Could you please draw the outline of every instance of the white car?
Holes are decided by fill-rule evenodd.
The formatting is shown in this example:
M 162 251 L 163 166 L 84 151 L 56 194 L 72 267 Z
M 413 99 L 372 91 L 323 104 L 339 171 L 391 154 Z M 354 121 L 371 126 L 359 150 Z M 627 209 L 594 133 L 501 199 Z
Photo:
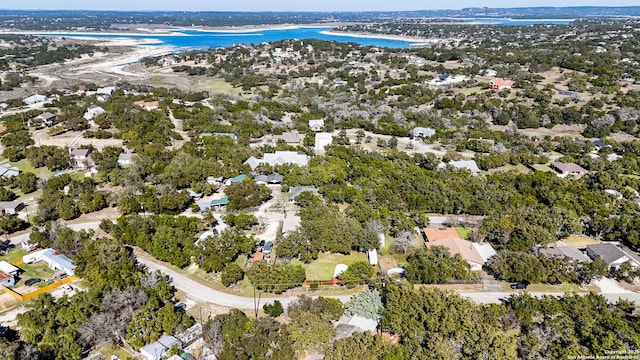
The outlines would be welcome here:
M 71 285 L 66 284 L 61 286 L 62 290 L 66 293 L 71 292 L 73 289 Z

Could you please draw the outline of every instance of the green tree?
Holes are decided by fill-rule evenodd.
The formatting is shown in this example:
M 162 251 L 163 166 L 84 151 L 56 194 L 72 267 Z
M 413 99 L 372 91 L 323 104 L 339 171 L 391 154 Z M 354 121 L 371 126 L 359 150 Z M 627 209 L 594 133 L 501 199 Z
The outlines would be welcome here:
M 407 257 L 406 276 L 408 280 L 415 283 L 434 284 L 443 283 L 450 280 L 461 280 L 470 278 L 470 265 L 457 254 L 455 256 L 451 256 L 448 249 L 442 246 L 432 246 L 434 247 L 420 249 Z
M 221 281 L 223 285 L 227 287 L 236 283 L 244 278 L 244 272 L 241 267 L 237 264 L 232 262 L 227 265 L 222 269 L 221 276 Z

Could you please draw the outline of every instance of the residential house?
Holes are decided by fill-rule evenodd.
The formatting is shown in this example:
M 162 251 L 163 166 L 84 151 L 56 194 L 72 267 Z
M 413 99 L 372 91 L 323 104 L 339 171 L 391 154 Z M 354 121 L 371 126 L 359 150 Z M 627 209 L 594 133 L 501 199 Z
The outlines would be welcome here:
M 222 177 L 218 177 L 209 176 L 206 180 L 207 184 L 219 186 L 220 185 L 222 185 L 224 178 Z
M 95 105 L 91 105 L 84 114 L 83 117 L 86 120 L 92 120 L 98 116 L 107 112 L 102 107 Z
M 428 138 L 436 134 L 436 133 L 435 129 L 429 128 L 419 127 L 417 127 L 413 129 L 411 134 L 413 138 L 417 138 L 421 137 L 424 138 Z
M 20 174 L 21 171 L 16 167 L 7 165 L 0 165 L 0 176 L 4 178 L 11 178 Z
M 159 108 L 159 102 L 157 101 L 145 102 L 147 101 L 141 100 L 139 101 L 134 102 L 134 104 L 148 111 L 150 111 L 155 110 Z
M 57 115 L 49 112 L 45 112 L 45 113 L 38 115 L 35 119 L 41 122 L 44 126 L 48 127 L 52 126 L 57 119 Z M 31 126 L 30 122 L 27 126 Z
M 492 69 L 486 69 L 482 71 L 483 75 L 489 77 L 496 77 L 498 72 Z
M 284 179 L 284 176 L 277 173 L 272 173 L 274 174 L 266 175 L 259 175 L 254 177 L 254 181 L 258 184 L 271 185 L 281 184 Z
M 425 237 L 426 242 L 435 242 L 444 239 L 452 237 L 459 238 L 458 232 L 453 228 L 424 228 L 423 233 Z
M 222 198 L 216 199 L 209 201 L 202 202 L 198 203 L 201 212 L 206 212 L 211 210 L 212 209 L 216 210 L 220 210 L 224 207 L 229 204 L 229 200 L 227 196 Z
M 73 275 L 75 267 L 76 267 L 68 257 L 60 253 L 53 249 L 49 248 L 34 252 L 23 256 L 23 263 L 33 263 L 41 261 L 45 262 L 53 271 L 59 270 L 64 272 L 68 275 Z
M 565 177 L 570 175 L 581 176 L 587 173 L 588 171 L 580 166 L 574 163 L 552 162 L 550 167 L 557 172 L 559 177 Z
M 600 140 L 597 140 L 593 142 L 593 145 L 597 147 L 599 149 L 607 147 L 611 147 L 612 146 Z
M 489 83 L 489 88 L 493 90 L 500 91 L 498 90 L 508 89 L 512 88 L 515 83 L 514 81 L 501 78 L 493 78 Z
M 140 349 L 140 354 L 147 360 L 159 360 L 163 358 L 166 353 L 173 347 L 180 348 L 182 347 L 182 343 L 176 338 L 168 335 L 165 335 L 153 343 L 145 346 Z
M 475 160 L 456 160 L 452 161 L 448 162 L 450 163 L 445 163 L 441 162 L 438 166 L 438 168 L 444 168 L 448 165 L 452 166 L 457 169 L 466 169 L 470 171 L 474 174 L 479 174 L 481 170 L 479 168 Z
M 126 167 L 132 165 L 133 165 L 136 154 L 132 153 L 121 153 L 118 158 L 117 162 L 118 166 L 122 167 Z
M 296 132 L 285 132 L 281 135 L 276 135 L 272 137 L 277 144 L 278 140 L 282 140 L 288 145 L 296 146 L 300 144 L 302 140 L 302 135 Z
M 616 245 L 611 243 L 603 243 L 599 244 L 588 245 L 586 249 L 587 255 L 592 259 L 599 258 L 606 262 L 609 268 L 617 268 L 624 263 L 630 262 L 634 267 L 638 265 L 635 261 Z
M 298 196 L 304 192 L 310 192 L 315 195 L 319 194 L 315 186 L 296 186 L 289 191 L 289 197 L 288 197 L 290 202 L 295 203 Z
M 248 178 L 248 176 L 244 174 L 241 174 L 237 176 L 226 180 L 225 183 L 226 186 L 228 186 L 232 184 L 241 182 Z
M 0 284 L 1 286 L 10 287 L 15 285 L 15 277 L 3 271 L 0 271 Z
M 554 256 L 559 257 L 565 257 L 569 258 L 573 261 L 580 262 L 591 262 L 590 258 L 575 247 L 562 246 L 556 247 L 542 248 L 538 250 L 540 254 L 546 255 L 550 257 Z
M 0 202 L 0 213 L 3 215 L 17 215 L 20 211 L 24 209 L 25 207 L 24 203 L 20 201 L 13 201 L 9 202 Z
M 299 166 L 306 166 L 308 162 L 308 156 L 305 154 L 300 154 L 294 151 L 277 151 L 274 153 L 266 153 L 262 159 L 259 159 L 252 156 L 243 163 L 249 165 L 252 170 L 255 170 L 259 165 L 263 164 L 267 164 L 271 166 L 283 165 L 288 164 Z
M 99 88 L 96 90 L 96 94 L 106 95 L 111 96 L 115 91 L 115 86 L 108 86 L 110 87 L 105 87 Z
M 325 151 L 327 146 L 331 145 L 332 141 L 333 141 L 333 137 L 332 133 L 324 132 L 319 132 L 315 134 L 315 143 L 314 152 L 318 155 L 324 154 Z
M 49 99 L 46 96 L 37 94 L 35 94 L 31 96 L 24 99 L 23 98 L 23 103 L 27 105 L 33 105 L 39 103 L 45 102 Z
M 17 267 L 11 264 L 6 261 L 0 261 L 0 271 L 13 276 L 17 276 L 19 275 L 20 269 Z
M 493 247 L 488 243 L 472 243 L 472 245 L 477 253 L 478 253 L 485 263 L 489 261 L 492 257 L 496 255 L 497 253 Z
M 70 150 L 70 154 L 72 162 L 74 163 L 76 167 L 87 167 L 90 159 L 90 155 L 92 151 L 92 149 L 72 149 L 74 150 Z
M 316 132 L 324 131 L 325 123 L 324 119 L 317 119 L 313 120 L 309 120 L 308 125 L 310 130 Z
M 264 260 L 265 254 L 262 252 L 257 252 L 252 255 L 252 260 L 251 260 L 253 263 L 260 262 Z
M 424 228 L 423 232 L 426 240 L 425 245 L 429 248 L 436 246 L 442 246 L 448 249 L 452 256 L 458 254 L 469 264 L 472 271 L 481 271 L 483 265 L 496 253 L 489 243 L 481 244 L 475 244 L 469 241 L 461 239 L 455 229 L 451 228 Z

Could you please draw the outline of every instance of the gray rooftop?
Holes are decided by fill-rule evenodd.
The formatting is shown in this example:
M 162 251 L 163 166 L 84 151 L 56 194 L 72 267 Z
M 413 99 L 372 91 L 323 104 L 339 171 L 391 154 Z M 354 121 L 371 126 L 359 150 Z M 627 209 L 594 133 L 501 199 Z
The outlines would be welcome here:
M 587 245 L 587 251 L 594 256 L 600 257 L 603 260 L 608 264 L 614 263 L 627 255 L 619 248 L 616 245 L 608 243 L 603 243 L 601 244 Z
M 573 247 L 554 247 L 550 248 L 543 248 L 538 251 L 541 253 L 550 256 L 559 256 L 564 257 L 562 256 L 568 257 L 576 261 L 585 262 L 591 262 L 591 259 L 586 255 L 577 249 Z
M 289 200 L 291 201 L 296 199 L 301 193 L 306 192 L 313 192 L 311 193 L 316 194 L 318 193 L 316 187 L 312 186 L 297 186 L 293 188 L 292 188 L 289 193 Z

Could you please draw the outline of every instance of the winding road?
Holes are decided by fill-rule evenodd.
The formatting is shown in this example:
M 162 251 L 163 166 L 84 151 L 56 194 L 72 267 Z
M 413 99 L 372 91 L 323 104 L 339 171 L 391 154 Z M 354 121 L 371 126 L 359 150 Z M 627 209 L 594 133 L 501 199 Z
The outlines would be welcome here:
M 185 293 L 188 298 L 196 302 L 210 303 L 232 308 L 247 309 L 254 309 L 254 297 L 245 297 L 234 295 L 219 291 L 199 283 L 180 273 L 160 263 L 138 256 L 137 260 L 151 270 L 157 270 L 171 277 L 175 288 Z M 609 302 L 614 303 L 621 299 L 631 301 L 640 304 L 640 293 L 630 291 L 621 287 L 613 280 L 604 278 L 593 282 L 601 288 L 601 295 L 606 298 Z M 458 292 L 459 295 L 480 304 L 499 303 L 513 294 L 519 293 L 514 291 L 487 291 L 483 292 Z M 263 297 L 260 298 L 259 306 L 278 300 L 285 306 L 298 298 L 296 297 Z M 69 227 L 76 231 L 83 229 L 98 229 L 100 222 L 85 222 L 87 223 L 68 224 Z M 550 296 L 561 297 L 565 293 L 555 292 L 528 293 L 534 297 Z M 28 239 L 29 233 L 11 238 L 11 242 L 17 245 L 23 240 Z M 345 302 L 351 299 L 351 294 L 341 296 L 330 296 Z

